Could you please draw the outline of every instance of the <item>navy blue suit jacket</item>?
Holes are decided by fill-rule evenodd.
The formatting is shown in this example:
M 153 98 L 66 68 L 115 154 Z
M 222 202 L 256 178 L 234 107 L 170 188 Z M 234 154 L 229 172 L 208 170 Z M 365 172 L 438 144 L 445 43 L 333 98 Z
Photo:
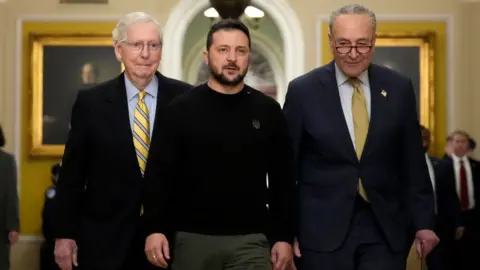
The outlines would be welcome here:
M 371 64 L 368 71 L 371 91 L 371 117 L 367 139 L 360 162 L 357 158 L 343 113 L 336 80 L 334 63 L 332 62 L 290 82 L 284 108 L 295 150 L 298 203 L 298 214 L 297 237 L 301 248 L 324 252 L 334 250 L 340 247 L 348 232 L 353 213 L 358 181 L 360 176 L 366 190 L 373 212 L 390 247 L 396 251 L 405 251 L 411 246 L 415 230 L 434 229 L 434 203 L 432 186 L 430 181 L 423 148 L 417 114 L 415 94 L 410 80 L 389 69 Z

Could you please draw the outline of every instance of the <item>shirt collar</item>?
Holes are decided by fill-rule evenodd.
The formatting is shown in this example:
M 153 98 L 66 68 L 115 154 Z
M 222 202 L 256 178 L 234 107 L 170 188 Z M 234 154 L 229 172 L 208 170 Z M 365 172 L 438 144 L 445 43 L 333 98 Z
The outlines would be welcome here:
M 340 86 L 347 82 L 349 78 L 343 73 L 337 65 L 335 62 L 335 73 L 338 87 L 339 86 Z M 362 83 L 364 85 L 368 87 L 369 87 L 368 70 L 365 70 L 358 78 Z
M 127 90 L 127 100 L 130 101 L 137 96 L 137 95 L 140 91 L 140 90 L 136 88 L 124 73 L 126 92 Z M 158 80 L 157 76 L 154 76 L 150 82 L 146 87 L 144 90 L 145 90 L 147 94 L 151 96 L 155 99 L 157 97 L 158 91 Z
M 459 157 L 452 153 L 451 155 L 452 159 L 456 162 L 463 161 L 463 162 L 467 162 L 468 159 L 467 156 Z

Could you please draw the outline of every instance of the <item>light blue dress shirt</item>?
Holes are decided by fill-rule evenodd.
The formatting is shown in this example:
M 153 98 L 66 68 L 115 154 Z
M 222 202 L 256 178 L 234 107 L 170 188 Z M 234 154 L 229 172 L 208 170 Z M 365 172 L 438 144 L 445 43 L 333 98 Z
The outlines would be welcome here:
M 336 78 L 342 107 L 347 125 L 354 148 L 355 146 L 355 139 L 353 118 L 352 111 L 352 99 L 354 90 L 348 81 L 348 77 L 340 70 L 336 64 L 335 65 Z M 368 71 L 364 71 L 358 78 L 361 82 L 361 86 L 365 96 L 367 108 L 369 119 L 371 114 L 371 98 L 370 85 L 368 75 Z
M 148 93 L 147 94 L 144 99 L 144 101 L 147 107 L 149 112 L 150 134 L 150 138 L 152 138 L 156 109 L 158 94 L 158 79 L 155 75 L 150 83 L 146 87 L 144 90 Z M 134 114 L 138 101 L 138 94 L 140 90 L 136 88 L 126 75 L 125 75 L 125 88 L 126 86 L 128 104 L 130 125 L 133 131 L 134 119 Z

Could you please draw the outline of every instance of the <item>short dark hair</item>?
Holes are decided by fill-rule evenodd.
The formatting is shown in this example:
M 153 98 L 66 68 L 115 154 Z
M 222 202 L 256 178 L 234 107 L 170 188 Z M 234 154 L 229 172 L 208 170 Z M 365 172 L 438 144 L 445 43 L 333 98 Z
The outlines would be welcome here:
M 5 139 L 5 138 L 2 127 L 0 124 L 0 147 L 4 147 L 6 142 Z
M 472 138 L 471 138 L 467 141 L 469 141 L 469 147 L 472 151 L 476 149 L 476 141 Z
M 425 126 L 421 125 L 420 124 L 420 128 L 422 132 L 425 131 L 430 132 L 429 129 L 428 130 Z
M 244 33 L 248 38 L 249 48 L 251 48 L 250 32 L 247 26 L 239 20 L 237 19 L 233 19 L 229 18 L 227 19 L 223 19 L 213 25 L 209 31 L 207 37 L 206 46 L 207 52 L 213 43 L 213 34 L 216 32 L 223 30 L 229 31 L 230 30 L 238 30 Z

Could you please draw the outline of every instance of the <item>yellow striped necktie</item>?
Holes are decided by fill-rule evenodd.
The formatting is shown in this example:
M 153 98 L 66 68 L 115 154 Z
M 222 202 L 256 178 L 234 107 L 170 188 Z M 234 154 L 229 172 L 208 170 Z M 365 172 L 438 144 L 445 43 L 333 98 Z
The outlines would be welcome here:
M 135 109 L 134 115 L 133 136 L 134 144 L 139 165 L 143 177 L 145 171 L 148 157 L 150 142 L 150 131 L 149 114 L 148 109 L 144 101 L 146 94 L 145 90 L 138 93 L 138 100 L 137 105 Z
M 368 132 L 369 122 L 368 112 L 367 107 L 366 101 L 363 90 L 360 85 L 360 81 L 357 79 L 350 79 L 349 82 L 352 86 L 354 90 L 352 98 L 352 114 L 354 125 L 355 147 L 358 160 L 360 160 L 364 147 Z M 358 180 L 358 191 L 361 197 L 366 201 L 368 201 L 368 198 L 360 177 Z

